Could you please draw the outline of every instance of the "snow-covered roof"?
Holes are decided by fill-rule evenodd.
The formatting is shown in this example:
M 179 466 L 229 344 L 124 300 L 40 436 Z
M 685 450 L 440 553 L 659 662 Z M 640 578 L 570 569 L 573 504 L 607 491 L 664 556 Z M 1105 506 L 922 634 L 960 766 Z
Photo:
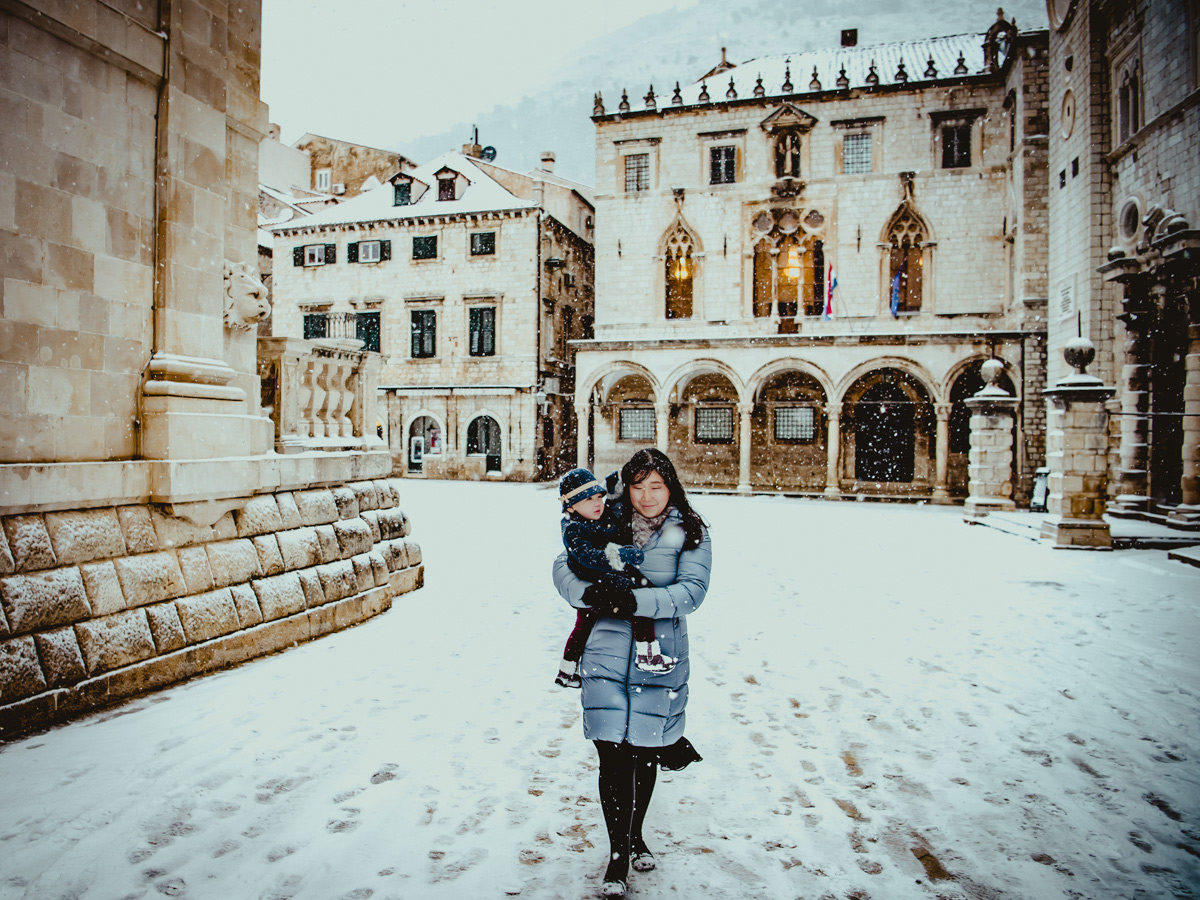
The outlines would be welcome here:
M 455 152 L 448 152 L 406 174 L 426 183 L 435 182 L 434 173 L 447 167 L 463 175 L 470 182 L 455 200 L 437 200 L 437 191 L 427 190 L 412 204 L 401 206 L 394 205 L 394 190 L 389 182 L 334 206 L 316 212 L 300 221 L 277 226 L 278 229 L 419 218 L 434 216 L 526 209 L 536 207 L 535 203 L 517 197 L 472 163 L 470 158 Z
M 902 61 L 910 83 L 955 80 L 964 76 L 984 73 L 983 34 L 970 33 L 858 47 L 838 47 L 751 59 L 718 74 L 707 82 L 708 101 L 698 99 L 704 83 L 700 81 L 681 87 L 682 104 L 672 104 L 673 89 L 656 90 L 657 109 L 724 102 L 735 98 L 727 97 L 731 78 L 738 100 L 752 99 L 760 75 L 765 97 L 778 97 L 840 89 L 838 79 L 844 69 L 847 88 L 860 88 L 899 83 L 896 74 Z M 644 109 L 644 102 L 639 95 L 630 98 L 631 112 Z M 877 82 L 868 81 L 873 64 Z M 936 74 L 925 74 L 931 62 Z M 782 87 L 790 78 L 791 91 Z M 617 111 L 610 102 L 608 115 Z M 819 86 L 813 84 L 814 70 Z

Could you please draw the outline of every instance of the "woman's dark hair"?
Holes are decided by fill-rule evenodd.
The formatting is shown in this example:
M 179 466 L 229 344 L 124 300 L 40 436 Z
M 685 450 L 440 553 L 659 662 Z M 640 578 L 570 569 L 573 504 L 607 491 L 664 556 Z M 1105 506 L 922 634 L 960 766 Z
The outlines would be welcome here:
M 620 474 L 622 485 L 622 502 L 626 523 L 632 520 L 633 508 L 630 495 L 630 486 L 641 482 L 652 472 L 658 472 L 669 489 L 669 504 L 675 507 L 681 514 L 686 537 L 683 549 L 695 549 L 700 543 L 705 523 L 691 505 L 673 464 L 667 455 L 656 448 L 646 448 L 636 452 L 622 468 Z

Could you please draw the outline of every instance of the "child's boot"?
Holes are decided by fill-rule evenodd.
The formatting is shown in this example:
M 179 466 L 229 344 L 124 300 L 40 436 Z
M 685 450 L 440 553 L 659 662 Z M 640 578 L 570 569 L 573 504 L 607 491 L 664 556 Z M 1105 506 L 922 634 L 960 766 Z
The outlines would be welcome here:
M 555 683 L 559 686 L 565 688 L 581 688 L 582 682 L 581 678 L 578 673 L 578 663 L 565 659 L 560 662 L 559 670 L 555 678 Z
M 637 648 L 636 667 L 641 671 L 657 673 L 666 673 L 672 671 L 676 664 L 676 658 L 662 654 L 658 640 L 647 642 L 637 641 Z

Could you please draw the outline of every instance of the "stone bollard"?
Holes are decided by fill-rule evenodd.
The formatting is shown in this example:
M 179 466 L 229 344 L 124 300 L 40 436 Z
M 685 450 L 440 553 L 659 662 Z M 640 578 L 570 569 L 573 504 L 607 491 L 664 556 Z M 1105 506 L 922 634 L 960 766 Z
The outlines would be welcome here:
M 964 505 L 964 520 L 969 522 L 981 518 L 989 512 L 1014 509 L 1012 477 L 1012 446 L 1015 411 L 1019 401 L 996 384 L 1004 368 L 1000 361 L 993 359 L 983 363 L 981 371 L 986 387 L 964 402 L 970 410 L 969 484 L 968 495 Z
M 1106 402 L 1116 391 L 1084 371 L 1096 354 L 1090 340 L 1081 337 L 1069 341 L 1063 355 L 1076 372 L 1043 391 L 1048 401 L 1046 436 L 1048 465 L 1050 469 L 1047 515 L 1043 522 L 1041 536 L 1053 540 L 1055 549 L 1111 549 L 1111 532 L 1104 518 L 1107 489 L 1107 419 Z

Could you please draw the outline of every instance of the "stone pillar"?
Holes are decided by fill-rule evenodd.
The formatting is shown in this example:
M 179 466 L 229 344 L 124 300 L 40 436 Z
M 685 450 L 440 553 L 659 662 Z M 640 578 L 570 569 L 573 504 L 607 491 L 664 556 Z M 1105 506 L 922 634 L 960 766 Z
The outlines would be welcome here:
M 655 447 L 664 453 L 669 453 L 670 404 L 666 402 L 658 402 L 655 406 L 656 421 L 655 434 Z
M 840 448 L 840 406 L 830 406 L 827 411 L 828 426 L 827 431 L 827 465 L 826 486 L 824 492 L 825 497 L 836 498 L 840 496 L 839 466 Z
M 1166 263 L 1169 278 L 1173 280 L 1184 297 L 1187 311 L 1188 339 L 1185 362 L 1181 487 L 1180 505 L 1168 515 L 1168 523 L 1191 526 L 1200 525 L 1200 229 L 1190 228 L 1181 215 L 1165 219 L 1160 226 L 1162 237 L 1155 240 L 1154 245 Z
M 936 436 L 935 453 L 936 457 L 935 484 L 931 500 L 937 504 L 949 504 L 951 500 L 947 486 L 949 443 L 949 421 L 951 409 L 951 404 L 935 404 L 936 422 Z
M 1127 285 L 1127 293 L 1123 301 L 1124 312 L 1117 318 L 1125 323 L 1125 361 L 1121 373 L 1120 465 L 1119 484 L 1113 510 L 1115 514 L 1145 511 L 1148 507 L 1148 477 L 1151 433 L 1152 343 L 1150 336 L 1155 319 L 1155 308 L 1140 286 Z
M 1094 346 L 1085 338 L 1075 338 L 1063 349 L 1067 362 L 1077 371 L 1044 391 L 1048 404 L 1047 427 L 1047 462 L 1050 469 L 1047 515 L 1043 521 L 1041 536 L 1053 541 L 1057 549 L 1112 549 L 1109 524 L 1104 519 L 1107 481 L 1106 448 L 1107 413 L 1104 404 L 1116 391 L 1084 371 L 1095 355 Z
M 981 518 L 989 512 L 1014 510 L 1012 475 L 1012 440 L 1018 399 L 1000 388 L 997 382 L 1004 369 L 1002 362 L 992 359 L 984 363 L 981 372 L 986 386 L 965 402 L 970 411 L 969 484 L 968 495 L 964 507 L 964 519 L 969 521 Z M 939 405 L 939 453 L 942 427 L 942 413 Z M 943 470 L 939 456 L 939 474 Z
M 737 408 L 739 413 L 739 475 L 737 488 L 738 492 L 749 492 L 751 488 L 750 478 L 751 460 L 751 440 L 753 403 L 739 403 Z
M 589 420 L 591 408 L 590 398 L 585 398 L 581 401 L 577 400 L 575 410 L 577 426 L 576 430 L 577 452 L 577 466 L 581 468 L 588 468 L 589 432 Z

